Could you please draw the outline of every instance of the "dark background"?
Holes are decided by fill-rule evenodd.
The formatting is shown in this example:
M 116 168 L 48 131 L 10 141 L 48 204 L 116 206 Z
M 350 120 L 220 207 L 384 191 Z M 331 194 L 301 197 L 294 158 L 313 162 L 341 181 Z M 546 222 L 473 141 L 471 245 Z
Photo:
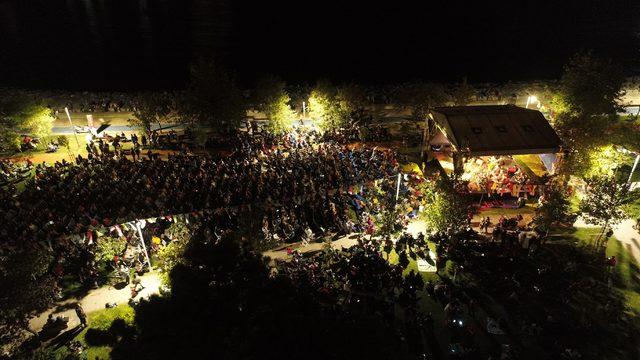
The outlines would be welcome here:
M 640 1 L 615 0 L 497 1 L 348 1 L 209 0 L 0 0 L 0 84 L 25 87 L 106 90 L 181 88 L 187 84 L 189 63 L 198 56 L 214 55 L 235 72 L 242 85 L 248 86 L 258 77 L 267 73 L 275 74 L 292 83 L 312 83 L 320 77 L 338 82 L 353 81 L 371 84 L 398 82 L 411 79 L 445 82 L 459 81 L 466 76 L 470 82 L 495 82 L 555 78 L 559 76 L 566 61 L 574 52 L 590 49 L 622 63 L 629 75 L 637 74 L 640 42 Z

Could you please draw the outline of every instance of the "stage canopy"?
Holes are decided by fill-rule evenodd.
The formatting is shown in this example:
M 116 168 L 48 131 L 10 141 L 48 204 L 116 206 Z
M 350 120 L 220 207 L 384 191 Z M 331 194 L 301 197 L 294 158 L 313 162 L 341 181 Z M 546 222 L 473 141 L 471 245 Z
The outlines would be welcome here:
M 542 154 L 557 153 L 560 149 L 561 141 L 558 136 L 540 111 L 522 108 L 512 105 L 497 105 L 495 106 L 471 106 L 437 107 L 432 110 L 430 115 L 442 132 L 453 146 L 455 151 L 464 150 L 468 156 Z

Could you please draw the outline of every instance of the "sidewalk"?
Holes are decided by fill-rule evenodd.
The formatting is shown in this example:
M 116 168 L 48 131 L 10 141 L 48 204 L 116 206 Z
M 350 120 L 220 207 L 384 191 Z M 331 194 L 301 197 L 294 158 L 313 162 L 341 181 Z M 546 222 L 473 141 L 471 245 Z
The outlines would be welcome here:
M 287 248 L 293 249 L 301 253 L 304 253 L 322 250 L 324 243 L 320 243 L 314 242 L 315 243 L 310 243 L 306 246 L 299 244 L 290 244 L 290 246 L 286 246 L 276 249 L 263 252 L 262 255 L 269 257 L 272 261 L 281 260 L 286 260 L 291 257 L 287 252 Z M 333 249 L 349 248 L 353 246 L 357 243 L 357 234 L 354 233 L 343 237 L 331 243 Z
M 105 286 L 91 291 L 82 299 L 70 299 L 57 303 L 54 307 L 31 319 L 28 326 L 34 331 L 39 332 L 47 321 L 48 315 L 52 313 L 59 316 L 65 316 L 69 318 L 68 326 L 68 330 L 80 324 L 79 320 L 73 307 L 74 304 L 80 303 L 86 314 L 96 311 L 105 309 L 105 303 L 111 303 L 124 304 L 128 302 L 131 294 L 129 285 L 120 290 L 116 289 L 111 286 Z M 153 294 L 158 293 L 161 282 L 158 274 L 151 272 L 140 277 L 143 288 L 135 299 L 146 298 Z
M 640 234 L 637 230 L 633 228 L 635 221 L 631 219 L 626 219 L 613 228 L 614 232 L 613 236 L 622 243 L 625 248 L 631 253 L 637 262 L 640 262 Z M 590 228 L 597 227 L 597 226 L 586 224 L 582 218 L 578 218 L 574 225 L 575 227 Z
M 333 249 L 339 250 L 343 248 L 349 248 L 357 244 L 358 233 L 352 233 L 352 234 L 346 235 L 331 243 Z M 261 254 L 268 257 L 273 261 L 280 260 L 286 260 L 291 257 L 287 253 L 287 246 L 286 246 L 277 249 L 266 251 Z M 420 232 L 425 233 L 426 228 L 426 224 L 423 220 L 415 219 L 410 221 L 407 227 L 406 231 L 416 237 Z M 303 246 L 298 243 L 294 244 L 290 244 L 288 247 L 302 253 L 313 252 L 322 250 L 324 243 L 310 243 L 306 246 Z

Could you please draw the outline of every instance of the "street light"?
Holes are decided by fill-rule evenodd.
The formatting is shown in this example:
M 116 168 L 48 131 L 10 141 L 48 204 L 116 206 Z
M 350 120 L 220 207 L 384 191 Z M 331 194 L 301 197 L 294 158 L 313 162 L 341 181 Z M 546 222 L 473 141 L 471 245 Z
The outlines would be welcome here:
M 637 168 L 640 161 L 640 153 L 638 154 L 637 154 L 635 159 L 634 164 L 631 170 L 627 183 L 631 183 L 632 178 L 634 173 Z
M 396 192 L 395 197 L 395 199 L 396 205 L 398 200 L 400 188 L 402 176 L 402 173 L 398 173 L 397 180 Z
M 141 224 L 143 224 L 142 220 L 136 220 L 134 223 L 136 231 L 137 230 L 141 245 L 142 248 L 147 261 L 148 267 L 149 265 L 149 270 L 152 270 L 152 266 L 150 260 L 150 259 L 145 243 L 143 235 L 141 229 Z

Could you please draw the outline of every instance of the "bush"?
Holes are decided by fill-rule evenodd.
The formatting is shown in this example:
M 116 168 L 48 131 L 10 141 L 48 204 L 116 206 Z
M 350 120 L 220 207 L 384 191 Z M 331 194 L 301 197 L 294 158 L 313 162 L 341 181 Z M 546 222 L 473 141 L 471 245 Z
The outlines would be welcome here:
M 121 255 L 125 251 L 126 245 L 126 241 L 117 237 L 103 236 L 98 239 L 97 244 L 96 259 L 106 262 L 112 261 L 116 255 Z
M 169 237 L 172 241 L 158 251 L 158 258 L 159 262 L 158 267 L 161 272 L 161 277 L 164 283 L 168 283 L 168 276 L 173 267 L 182 262 L 184 253 L 189 241 L 191 233 L 189 227 L 183 222 L 176 222 L 169 227 L 166 232 Z
M 21 138 L 12 133 L 0 134 L 0 152 L 5 152 L 11 154 L 15 153 L 20 151 L 21 142 Z
M 67 136 L 61 135 L 59 137 L 58 135 L 57 141 L 60 147 L 68 147 L 69 145 L 69 141 Z
M 111 326 L 114 320 L 118 319 L 122 319 L 127 325 L 133 324 L 135 312 L 130 306 L 124 305 L 116 306 L 118 307 L 103 310 L 95 313 L 90 316 L 89 321 L 90 328 L 102 330 L 107 331 Z
M 102 330 L 91 328 L 89 328 L 84 336 L 86 343 L 92 346 L 105 346 L 113 344 L 117 338 L 109 331 Z
M 84 339 L 88 345 L 95 347 L 102 346 L 112 346 L 123 336 L 131 333 L 131 327 L 133 323 L 135 314 L 132 307 L 125 305 L 120 305 L 114 308 L 107 309 L 91 314 L 89 318 L 89 328 L 85 334 Z

